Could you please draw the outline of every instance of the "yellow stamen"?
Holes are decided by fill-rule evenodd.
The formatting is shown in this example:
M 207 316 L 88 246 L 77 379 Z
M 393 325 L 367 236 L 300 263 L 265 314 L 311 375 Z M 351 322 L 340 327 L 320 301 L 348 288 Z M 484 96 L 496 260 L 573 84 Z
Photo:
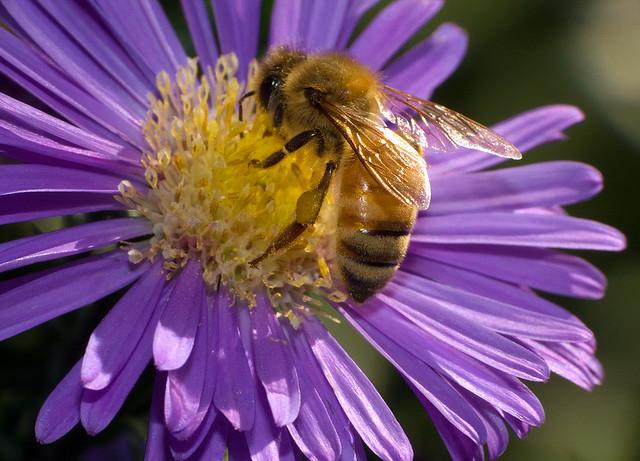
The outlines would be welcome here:
M 247 99 L 244 106 L 245 121 L 238 120 L 237 105 L 243 89 L 234 76 L 238 60 L 230 54 L 221 58 L 215 68 L 214 82 L 204 75 L 198 79 L 196 60 L 191 60 L 186 67 L 179 70 L 174 81 L 164 72 L 157 76 L 158 97 L 149 95 L 150 110 L 142 131 L 150 147 L 144 156 L 145 178 L 150 191 L 138 191 L 127 181 L 120 186 L 121 201 L 151 221 L 153 225 L 153 236 L 147 249 L 131 248 L 129 254 L 134 263 L 163 256 L 168 274 L 184 266 L 189 258 L 195 258 L 201 263 L 204 281 L 214 289 L 220 281 L 239 299 L 254 304 L 256 291 L 265 290 L 275 307 L 284 313 L 294 308 L 288 290 L 301 292 L 332 288 L 332 283 L 325 249 L 333 231 L 328 219 L 318 223 L 283 253 L 265 259 L 256 269 L 248 263 L 261 255 L 281 230 L 293 221 L 297 197 L 318 183 L 325 166 L 312 149 L 302 149 L 270 169 L 261 169 L 248 165 L 252 159 L 262 160 L 282 147 L 284 140 L 274 132 L 268 115 L 256 110 L 255 100 Z

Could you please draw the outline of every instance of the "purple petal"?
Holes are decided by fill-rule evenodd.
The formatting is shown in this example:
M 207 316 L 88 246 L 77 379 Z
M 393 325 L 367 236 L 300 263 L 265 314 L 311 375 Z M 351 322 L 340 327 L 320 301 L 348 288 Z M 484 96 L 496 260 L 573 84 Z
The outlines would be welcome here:
M 88 343 L 83 360 L 81 377 L 84 388 L 95 390 L 101 390 L 108 386 L 123 368 L 131 355 L 138 345 L 142 335 L 141 325 L 147 325 L 158 305 L 159 299 L 165 282 L 162 261 L 158 260 L 125 294 L 103 319 L 92 334 Z
M 129 93 L 86 53 L 51 16 L 47 15 L 37 4 L 30 2 L 14 2 L 10 1 L 6 3 L 8 10 L 34 43 L 38 45 L 46 55 L 70 76 L 76 84 L 112 110 L 117 116 L 130 125 L 139 129 L 146 112 L 146 102 L 143 98 L 137 99 Z
M 35 132 L 43 135 L 45 142 L 47 136 L 61 140 L 65 144 L 77 146 L 97 154 L 100 159 L 115 159 L 118 154 L 124 147 L 94 134 L 89 131 L 77 127 L 39 110 L 31 106 L 4 94 L 0 94 L 0 109 L 6 122 L 5 126 L 12 126 L 9 124 L 23 124 Z
M 187 58 L 173 29 L 156 0 L 146 0 L 134 2 L 126 0 L 93 0 L 96 9 L 109 26 L 113 34 L 120 39 L 121 43 L 126 44 L 128 48 L 128 52 L 145 63 L 155 75 L 162 71 L 174 72 L 181 66 L 186 65 Z
M 487 442 L 487 434 L 485 426 L 475 410 L 454 387 L 427 366 L 418 361 L 407 367 L 413 358 L 409 357 L 405 363 L 394 361 L 394 365 L 406 374 L 408 381 L 414 392 L 421 402 L 425 399 L 431 403 L 449 423 L 453 425 L 463 436 L 467 437 L 477 444 L 481 445 Z M 382 346 L 385 350 L 389 350 L 386 346 Z M 402 357 L 402 354 L 396 356 Z
M 407 320 L 398 316 L 388 315 L 366 318 L 353 308 L 344 308 L 340 311 L 362 335 L 385 356 L 391 360 L 401 359 L 397 364 L 410 375 L 425 376 L 420 360 L 454 383 L 483 399 L 495 407 L 532 424 L 540 425 L 544 418 L 544 412 L 540 403 L 532 392 L 518 380 L 501 372 L 496 371 L 457 351 L 445 343 L 435 341 L 421 334 L 418 328 Z M 472 436 L 473 432 L 469 432 L 470 427 L 478 427 L 477 423 L 471 426 L 467 425 L 471 417 L 467 416 L 457 421 L 467 421 L 466 425 L 457 425 L 460 430 L 464 429 L 468 436 Z M 433 380 L 423 378 L 421 392 L 433 385 Z M 452 422 L 457 420 L 449 417 Z
M 417 393 L 425 397 L 459 430 L 477 443 L 482 444 L 486 439 L 486 434 L 483 424 L 473 409 L 457 390 L 448 383 L 431 368 L 421 361 L 417 357 L 401 347 L 398 338 L 389 337 L 382 333 L 380 329 L 362 318 L 351 309 L 343 312 L 349 321 L 356 326 L 369 342 L 403 374 Z M 429 345 L 425 342 L 413 341 L 412 333 L 415 329 L 405 323 L 405 330 L 409 335 L 409 344 L 414 347 L 417 342 L 425 351 Z M 392 321 L 386 331 L 402 331 Z M 390 316 L 386 316 L 389 321 L 394 319 Z
M 300 406 L 300 389 L 290 344 L 283 334 L 280 326 L 267 299 L 263 296 L 258 296 L 256 306 L 251 312 L 255 332 L 253 349 L 255 355 L 256 373 L 264 388 L 275 423 L 279 427 L 287 425 L 296 419 Z
M 36 421 L 35 431 L 38 442 L 45 444 L 52 443 L 70 431 L 80 421 L 80 404 L 82 393 L 82 386 L 80 380 L 81 361 L 78 361 L 61 382 L 56 387 L 47 399 L 41 408 Z
M 241 431 L 247 431 L 253 426 L 256 412 L 256 401 L 254 379 L 248 364 L 238 328 L 237 309 L 242 307 L 232 306 L 227 293 L 222 288 L 218 293 L 217 303 L 219 335 L 218 362 L 217 366 L 219 371 L 218 375 L 214 397 L 215 406 L 224 414 L 235 429 Z
M 313 2 L 312 6 L 306 11 L 308 22 L 304 28 L 305 38 L 304 42 L 309 50 L 333 50 L 341 32 L 343 23 L 349 6 L 350 1 L 336 0 L 324 0 Z M 314 18 L 322 18 L 322 20 L 318 20 Z
M 98 136 L 113 143 L 116 145 L 124 141 L 109 129 L 102 126 L 91 117 L 83 113 L 81 109 L 75 108 L 73 103 L 68 103 L 64 98 L 47 92 L 46 88 L 31 80 L 19 71 L 9 66 L 0 58 L 0 72 L 4 75 L 12 80 L 23 88 L 25 93 L 28 93 L 50 107 L 66 119 L 70 121 L 75 125 L 93 136 Z M 11 131 L 1 127 L 7 127 L 11 125 L 4 121 L 0 123 L 0 136 L 3 143 L 7 143 L 7 138 Z M 2 152 L 2 155 L 12 158 L 22 158 L 27 156 L 23 153 L 17 155 L 12 152 L 18 149 L 13 147 L 9 152 L 5 147 Z M 14 124 L 22 121 L 13 119 Z M 59 156 L 56 152 L 55 155 L 49 157 L 55 158 Z M 74 160 L 80 160 L 79 156 Z M 4 33 L 0 29 L 0 34 Z M 35 104 L 40 106 L 43 104 Z M 97 102 L 91 101 L 96 104 Z
M 63 257 L 84 252 L 123 240 L 147 234 L 151 231 L 148 221 L 136 218 L 122 218 L 85 224 L 11 241 L 0 245 L 0 272 L 3 272 L 35 263 Z
M 550 372 L 543 360 L 520 345 L 496 333 L 480 323 L 476 324 L 460 315 L 456 310 L 447 308 L 447 302 L 458 302 L 455 298 L 450 301 L 446 296 L 434 300 L 398 285 L 393 284 L 376 298 L 421 328 L 425 335 L 436 339 L 443 344 L 447 344 L 459 351 L 497 369 L 509 374 L 531 380 L 539 381 L 546 380 Z M 387 310 L 383 309 L 367 311 L 366 319 L 372 319 L 375 313 L 384 318 Z M 401 274 L 405 282 L 411 275 Z M 428 281 L 415 277 L 421 282 L 428 283 Z
M 222 420 L 228 425 L 224 416 L 218 413 L 213 406 L 209 408 L 213 411 L 207 411 L 203 420 L 189 437 L 180 440 L 167 431 L 169 449 L 171 453 L 171 460 L 181 460 L 192 459 L 195 453 L 202 450 L 202 445 L 209 435 L 215 423 L 217 424 Z M 165 388 L 165 396 L 168 395 Z
M 391 4 L 381 11 L 360 35 L 356 39 L 349 50 L 350 54 L 375 70 L 380 69 L 407 41 L 417 31 L 442 7 L 443 0 L 403 0 Z
M 450 175 L 433 178 L 431 182 L 432 202 L 428 215 L 438 215 L 460 213 L 484 213 L 488 211 L 507 210 L 519 208 L 544 207 L 577 203 L 596 195 L 602 188 L 602 176 L 597 170 L 581 162 L 547 162 L 493 171 L 472 174 Z
M 256 382 L 259 382 L 256 376 L 255 369 L 255 364 L 252 339 L 255 335 L 255 331 L 253 329 L 250 313 L 251 308 L 245 303 L 235 303 L 234 306 L 238 308 L 233 311 L 237 319 L 238 330 L 240 334 L 240 338 L 245 352 L 245 356 L 250 370 Z
M 491 406 L 475 397 L 469 394 L 468 398 L 472 401 L 476 411 L 482 420 L 487 431 L 487 446 L 489 455 L 489 459 L 494 460 L 501 456 L 506 450 L 509 440 L 509 435 L 502 418 Z
M 467 292 L 477 294 L 481 296 L 524 309 L 565 320 L 586 329 L 581 321 L 564 309 L 536 295 L 532 292 L 470 271 L 457 268 L 431 260 L 427 261 L 421 260 L 414 261 L 415 256 L 411 255 L 405 261 L 408 265 L 402 269 L 417 274 L 424 278 L 428 278 L 445 285 L 448 285 Z
M 563 131 L 569 127 L 583 120 L 585 115 L 576 107 L 565 105 L 552 105 L 531 110 L 507 120 L 494 126 L 493 130 L 513 143 L 521 152 L 525 152 L 543 144 L 564 139 Z M 429 159 L 431 164 L 431 174 L 434 178 L 440 175 L 453 173 L 457 174 L 482 170 L 505 161 L 504 158 L 476 151 L 463 150 L 450 155 L 434 155 Z
M 9 13 L 6 9 L 4 5 L 0 4 L 0 20 L 6 24 L 6 28 L 10 30 L 17 36 L 21 38 L 25 38 L 24 30 L 23 32 L 19 25 L 13 19 Z
M 523 438 L 527 436 L 533 426 L 530 425 L 510 415 L 504 415 L 504 419 L 509 425 L 518 438 Z
M 0 281 L 0 294 L 2 294 L 16 288 L 31 282 L 46 275 L 52 274 L 58 270 L 58 267 L 53 266 L 36 272 L 30 272 L 26 274 L 10 278 Z
M 569 319 L 560 319 L 555 316 L 544 315 L 490 298 L 469 293 L 457 288 L 447 286 L 404 272 L 398 272 L 394 281 L 394 289 L 384 293 L 392 297 L 398 290 L 401 294 L 398 300 L 405 300 L 408 311 L 420 311 L 419 319 L 426 317 L 437 320 L 451 316 L 451 323 L 445 320 L 445 324 L 455 327 L 457 321 L 467 324 L 459 329 L 466 332 L 468 325 L 475 325 L 482 330 L 486 328 L 507 335 L 552 341 L 589 341 L 593 339 L 593 334 L 581 324 L 576 324 Z M 528 379 L 543 378 L 547 375 L 534 372 L 534 376 L 522 376 L 514 370 L 509 371 L 514 374 Z M 427 327 L 424 323 L 416 318 L 414 322 Z M 412 265 L 412 260 L 407 268 L 410 272 Z M 523 357 L 519 361 L 525 363 L 527 358 Z M 505 360 L 509 352 L 504 350 Z M 539 372 L 544 371 L 532 365 Z M 517 354 L 519 348 L 511 352 Z M 396 291 L 396 283 L 400 285 Z M 493 347 L 499 347 L 497 343 Z
M 279 436 L 278 441 L 279 457 L 275 459 L 286 461 L 297 461 L 300 459 L 299 452 L 292 442 L 290 435 L 286 430 L 281 430 Z
M 544 315 L 558 318 L 577 326 L 588 332 L 588 328 L 577 318 L 563 308 L 548 301 L 536 295 L 532 290 L 524 289 L 481 275 L 429 260 L 428 264 L 418 264 L 414 266 L 419 269 L 418 273 L 423 277 L 427 277 L 438 282 L 454 286 L 458 289 L 484 297 Z M 560 346 L 568 346 L 587 353 L 588 358 L 592 356 L 595 350 L 595 339 L 573 343 L 554 343 Z M 602 374 L 599 364 L 598 363 L 594 369 L 597 381 L 601 380 Z
M 3 66 L 6 73 L 22 85 L 25 79 L 32 85 L 37 85 L 41 91 L 48 93 L 45 102 L 49 104 L 53 102 L 52 97 L 64 101 L 64 106 L 70 106 L 84 115 L 100 123 L 103 127 L 134 144 L 141 147 L 145 145 L 143 136 L 139 127 L 132 119 L 132 114 L 126 114 L 115 104 L 106 104 L 73 82 L 45 56 L 3 30 L 0 34 L 0 54 L 6 66 L 10 66 L 11 71 L 7 72 L 7 67 Z M 82 126 L 88 128 L 100 135 L 113 139 L 113 134 L 109 135 L 102 131 L 96 131 L 93 126 L 86 126 L 83 122 Z M 61 113 L 66 116 L 69 111 L 57 104 L 51 104 L 56 110 L 62 109 Z M 71 120 L 75 122 L 77 118 L 74 113 Z M 30 91 L 39 97 L 38 91 Z M 108 95 L 102 93 L 105 99 Z M 22 4 L 28 2 L 18 2 Z
M 227 447 L 227 440 L 230 429 L 230 425 L 222 415 L 218 415 L 215 422 L 210 431 L 205 438 L 204 442 L 195 453 L 190 460 L 195 461 L 221 461 L 224 457 Z
M 198 415 L 194 420 L 192 425 L 187 427 L 183 434 L 188 435 L 198 423 L 202 413 L 206 411 L 210 412 L 217 411 L 213 403 L 213 399 L 219 371 L 217 367 L 218 363 L 219 333 L 218 320 L 218 316 L 216 312 L 217 301 L 215 295 L 208 295 L 206 299 L 206 304 L 205 308 L 208 314 L 208 331 L 207 335 L 208 343 L 208 355 L 206 359 L 206 371 L 203 394 L 200 400 L 200 406 L 198 411 Z
M 546 215 L 550 214 L 553 215 L 568 215 L 568 212 L 561 206 L 548 206 L 546 207 L 535 207 L 515 210 L 516 213 L 524 213 Z
M 239 64 L 237 75 L 240 81 L 246 80 L 248 65 L 251 60 L 257 55 L 261 0 L 238 0 L 231 2 L 224 0 L 211 0 L 216 20 L 216 26 L 222 54 L 235 52 L 238 58 Z
M 215 372 L 208 369 L 216 365 L 211 359 L 212 352 L 217 346 L 212 342 L 218 338 L 211 312 L 207 305 L 206 296 L 203 295 L 200 321 L 192 353 L 185 365 L 168 373 L 164 410 L 167 428 L 175 437 L 183 440 L 191 436 L 203 420 L 209 409 L 213 393 L 211 386 L 215 384 Z
M 328 332 L 314 319 L 309 318 L 303 322 L 304 330 L 314 354 L 317 360 L 347 416 L 366 444 L 370 447 L 372 451 L 385 460 L 410 460 L 413 456 L 411 446 L 402 429 L 382 398 L 375 389 L 368 379 Z
M 577 349 L 573 344 L 543 343 L 531 340 L 523 339 L 522 341 L 525 345 L 545 359 L 552 371 L 586 390 L 592 390 L 596 385 L 600 384 L 603 378 L 603 373 L 602 366 L 594 356 L 589 353 Z
M 304 47 L 305 44 L 303 39 L 304 29 L 304 25 L 303 21 L 306 17 L 305 13 L 307 9 L 303 2 L 291 2 L 287 0 L 274 0 L 269 33 L 269 47 L 271 48 L 280 45 L 288 45 L 294 47 Z
M 276 461 L 281 460 L 291 461 L 295 460 L 292 448 L 286 430 L 277 427 L 270 412 L 266 395 L 255 375 L 254 356 L 251 338 L 254 335 L 247 306 L 237 306 L 234 312 L 237 316 L 239 331 L 245 351 L 245 355 L 251 374 L 253 386 L 255 393 L 255 413 L 254 422 L 251 428 L 245 432 L 250 455 L 253 461 Z
M 282 326 L 293 346 L 295 354 L 296 366 L 299 374 L 305 375 L 307 379 L 304 388 L 308 385 L 315 389 L 327 411 L 331 424 L 339 438 L 339 445 L 341 453 L 340 461 L 354 461 L 365 460 L 364 449 L 361 439 L 355 432 L 333 391 L 326 379 L 320 366 L 314 356 L 303 332 L 295 329 L 286 320 Z M 331 435 L 329 431 L 326 436 L 331 440 Z M 328 425 L 324 430 L 329 430 Z
M 350 447 L 351 451 L 348 456 L 345 456 L 345 446 L 343 443 L 343 461 L 366 461 L 367 457 L 364 446 L 360 437 L 353 433 L 353 445 L 354 446 Z
M 339 37 L 334 48 L 337 50 L 345 49 L 356 26 L 365 13 L 373 7 L 377 2 L 377 0 L 354 0 L 349 2 L 349 6 L 346 13 Z
M 112 141 L 121 142 L 121 137 L 128 131 L 118 124 L 119 119 L 115 114 L 94 98 L 72 84 L 67 79 L 59 70 L 9 32 L 0 28 L 0 64 L 0 71 L 76 125 Z M 134 136 L 133 130 L 129 135 Z
M 125 179 L 132 179 L 137 180 L 142 178 L 140 168 L 107 159 L 103 159 L 88 150 L 77 154 L 80 149 L 59 145 L 59 148 L 47 148 L 35 143 L 22 139 L 6 128 L 4 123 L 0 120 L 0 158 L 4 160 L 15 160 L 7 163 L 30 163 L 75 169 L 105 172 L 119 176 Z
M 428 216 L 417 219 L 412 241 L 419 242 L 457 244 L 486 244 L 573 249 L 585 249 L 609 251 L 619 251 L 625 248 L 626 244 L 624 236 L 614 228 L 594 221 L 559 215 L 547 215 L 499 212 L 488 212 L 479 214 L 472 213 L 443 216 Z
M 163 402 L 166 379 L 166 373 L 156 371 L 155 375 L 149 420 L 144 458 L 145 461 L 169 461 L 171 457 L 168 446 L 167 436 L 162 415 Z
M 40 129 L 37 125 L 20 120 L 0 120 L 0 152 L 3 156 L 14 159 L 22 163 L 37 163 L 65 167 L 73 169 L 82 169 L 93 168 L 102 170 L 112 175 L 139 180 L 142 176 L 142 170 L 139 161 L 140 154 L 130 148 L 121 147 L 116 153 L 105 154 L 67 144 L 60 143 L 55 138 L 59 135 L 50 132 L 56 132 L 56 129 Z M 19 117 L 15 112 L 10 114 L 2 113 L 3 118 L 12 119 Z M 29 114 L 29 117 L 37 117 L 38 114 Z M 43 119 L 46 128 L 47 120 Z
M 600 271 L 582 258 L 550 250 L 536 248 L 483 246 L 466 245 L 462 246 L 417 244 L 411 247 L 410 252 L 424 258 L 431 259 L 464 269 L 468 269 L 501 280 L 557 294 L 576 297 L 598 299 L 603 297 L 607 279 Z
M 302 369 L 300 369 L 301 388 L 302 400 L 299 414 L 296 420 L 287 427 L 291 436 L 304 455 L 311 461 L 320 461 L 340 459 L 342 449 L 340 440 L 332 421 L 320 395 Z
M 435 89 L 449 77 L 458 67 L 466 51 L 468 39 L 464 30 L 453 24 L 446 23 L 439 26 L 428 39 L 422 42 L 403 55 L 384 70 L 387 84 L 422 98 L 429 99 Z
M 446 446 L 453 461 L 484 461 L 484 456 L 482 446 L 475 443 L 470 439 L 464 435 L 441 414 L 428 400 L 418 393 L 417 394 L 419 400 L 429 415 Z
M 169 441 L 169 447 L 174 459 L 188 459 L 193 456 L 196 451 L 202 451 L 203 444 L 212 431 L 216 432 L 215 425 L 219 428 L 230 427 L 223 415 L 219 414 L 213 406 L 210 406 L 205 413 L 203 421 L 186 437 L 179 439 L 170 434 Z M 167 396 L 167 392 L 165 388 L 165 397 Z M 178 435 L 184 435 L 182 432 Z
M 153 340 L 153 354 L 156 367 L 160 370 L 175 370 L 184 365 L 191 353 L 194 343 L 201 311 L 203 309 L 204 285 L 200 264 L 195 259 L 190 259 L 184 268 L 176 276 L 176 286 L 172 293 L 167 306 L 162 315 L 156 329 Z
M 0 166 L 0 196 L 4 196 L 23 193 L 52 192 L 99 193 L 114 195 L 118 194 L 118 186 L 122 179 L 112 176 L 72 169 L 41 165 L 11 165 Z
M 152 358 L 152 343 L 155 329 L 159 319 L 170 297 L 173 287 L 169 285 L 162 290 L 160 300 L 153 312 L 151 317 L 146 324 L 141 323 L 137 325 L 142 332 L 140 339 L 131 354 L 126 360 L 121 370 L 112 380 L 108 387 L 97 391 L 84 389 L 80 410 L 81 421 L 83 426 L 89 434 L 94 435 L 103 430 L 111 421 L 120 409 L 129 393 Z
M 343 24 L 349 7 L 352 2 L 340 0 L 324 0 L 320 1 L 315 1 L 307 14 L 310 19 L 306 27 L 306 37 L 305 42 L 308 49 L 313 50 L 335 50 L 336 44 L 343 28 Z M 322 20 L 318 20 L 314 18 L 322 18 Z
M 342 29 L 344 19 L 351 2 L 339 0 L 329 0 L 313 1 L 309 3 L 275 0 L 271 17 L 270 38 L 269 42 L 271 47 L 279 45 L 286 45 L 309 50 L 316 50 L 334 49 Z M 322 18 L 322 20 L 317 20 L 313 18 Z
M 117 210 L 121 211 L 125 208 L 109 194 L 99 193 L 84 193 L 80 194 L 73 192 L 53 193 L 33 193 L 17 194 L 0 197 L 0 224 L 12 223 L 33 220 L 55 216 L 59 216 L 110 210 Z
M 108 31 L 95 17 L 85 5 L 70 2 L 63 4 L 55 0 L 43 0 L 40 5 L 63 27 L 65 32 L 73 36 L 77 42 L 81 46 L 134 97 L 142 103 L 145 108 L 147 104 L 145 97 L 148 92 L 155 90 L 154 75 L 149 71 L 143 73 L 137 64 Z
M 202 69 L 206 74 L 208 68 L 215 69 L 215 64 L 218 57 L 218 50 L 213 35 L 212 29 L 208 19 L 208 14 L 204 1 L 185 0 L 181 0 L 181 4 L 194 46 Z
M 43 165 L 3 165 L 0 169 L 0 224 L 30 219 L 35 219 L 54 215 L 123 208 L 113 197 L 117 192 L 120 179 L 112 176 L 72 169 Z
M 551 349 L 555 349 L 560 354 L 567 360 L 583 366 L 588 373 L 594 385 L 598 385 L 602 383 L 604 376 L 604 370 L 602 365 L 598 359 L 593 355 L 595 352 L 595 340 L 592 344 L 580 343 L 565 343 L 557 345 L 556 344 L 548 343 L 547 344 Z
M 274 422 L 271 416 L 265 394 L 261 389 L 255 387 L 256 394 L 255 416 L 254 423 L 251 428 L 245 432 L 247 444 L 252 461 L 278 461 L 283 459 L 280 447 L 280 434 L 284 432 L 286 436 L 285 430 L 277 427 Z M 293 461 L 293 454 L 291 453 L 289 458 Z
M 143 274 L 149 266 L 145 263 L 134 266 L 130 264 L 126 253 L 117 251 L 72 262 L 16 288 L 0 294 L 0 339 L 6 339 L 51 319 L 94 302 L 118 290 L 131 283 Z

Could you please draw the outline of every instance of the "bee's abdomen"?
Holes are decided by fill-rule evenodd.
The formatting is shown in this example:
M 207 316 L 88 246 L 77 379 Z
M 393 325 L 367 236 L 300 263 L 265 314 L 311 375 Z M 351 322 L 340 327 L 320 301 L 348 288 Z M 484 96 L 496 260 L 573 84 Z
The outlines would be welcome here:
M 378 291 L 382 289 L 393 276 L 405 256 L 409 241 L 410 228 L 406 230 L 389 230 L 358 228 L 339 228 L 336 252 L 337 265 L 350 296 L 358 302 L 363 302 Z
M 391 279 L 405 257 L 411 232 L 416 218 L 417 210 L 401 202 L 376 182 L 358 161 L 351 161 L 344 164 L 341 177 L 336 234 L 336 265 L 349 295 L 356 301 L 363 302 L 385 286 L 387 282 Z

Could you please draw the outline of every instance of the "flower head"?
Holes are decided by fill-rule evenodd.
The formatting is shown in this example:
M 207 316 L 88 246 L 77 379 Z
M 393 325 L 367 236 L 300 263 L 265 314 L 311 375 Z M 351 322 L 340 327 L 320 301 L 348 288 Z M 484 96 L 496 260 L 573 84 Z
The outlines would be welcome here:
M 587 199 L 601 190 L 601 176 L 592 168 L 576 162 L 551 162 L 486 171 L 503 160 L 470 150 L 428 157 L 433 198 L 429 210 L 418 215 L 406 260 L 386 288 L 361 305 L 349 301 L 333 281 L 329 247 L 334 229 L 322 219 L 287 251 L 257 267 L 251 264 L 291 219 L 297 198 L 318 178 L 319 157 L 309 148 L 268 171 L 250 167 L 250 160 L 265 157 L 283 145 L 268 117 L 249 103 L 240 119 L 237 103 L 255 73 L 260 1 L 213 1 L 219 47 L 213 39 L 204 2 L 181 2 L 199 60 L 188 59 L 157 2 L 100 1 L 88 2 L 7 2 L 0 10 L 6 29 L 0 29 L 0 70 L 46 104 L 54 116 L 0 93 L 0 142 L 3 154 L 17 161 L 0 167 L 0 224 L 64 215 L 110 211 L 107 218 L 1 244 L 1 272 L 72 255 L 84 255 L 50 269 L 10 278 L 0 284 L 0 338 L 7 338 L 129 286 L 91 335 L 84 354 L 45 402 L 35 425 L 40 442 L 54 442 L 79 423 L 92 435 L 109 425 L 150 360 L 157 369 L 145 459 L 222 459 L 226 450 L 230 460 L 263 459 L 363 460 L 363 443 L 384 460 L 411 460 L 413 450 L 396 419 L 378 392 L 318 319 L 344 317 L 399 370 L 432 419 L 454 459 L 483 459 L 485 445 L 492 460 L 506 449 L 509 426 L 520 438 L 544 421 L 542 405 L 522 381 L 545 381 L 552 371 L 589 390 L 603 378 L 592 333 L 577 318 L 533 291 L 588 298 L 603 296 L 604 275 L 580 257 L 560 253 L 558 249 L 620 250 L 625 242 L 619 232 L 605 225 L 568 216 L 561 207 Z M 274 2 L 269 45 L 292 44 L 304 50 L 344 50 L 385 77 L 387 83 L 425 98 L 456 68 L 466 48 L 466 35 L 457 27 L 448 23 L 393 62 L 392 56 L 442 6 L 439 0 L 402 0 L 385 7 L 347 48 L 354 26 L 373 2 L 316 1 L 313 7 L 284 0 Z M 577 108 L 551 105 L 527 112 L 494 127 L 523 152 L 562 137 L 562 131 L 583 118 Z

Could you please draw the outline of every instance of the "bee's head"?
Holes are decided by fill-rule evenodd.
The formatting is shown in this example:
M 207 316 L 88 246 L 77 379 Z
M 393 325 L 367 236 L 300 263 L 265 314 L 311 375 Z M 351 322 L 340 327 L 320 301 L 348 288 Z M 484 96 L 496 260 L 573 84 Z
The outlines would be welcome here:
M 265 110 L 271 112 L 280 103 L 282 86 L 291 70 L 298 64 L 306 59 L 306 55 L 302 52 L 296 51 L 286 47 L 279 47 L 269 52 L 261 64 L 256 82 L 256 91 L 259 102 Z

